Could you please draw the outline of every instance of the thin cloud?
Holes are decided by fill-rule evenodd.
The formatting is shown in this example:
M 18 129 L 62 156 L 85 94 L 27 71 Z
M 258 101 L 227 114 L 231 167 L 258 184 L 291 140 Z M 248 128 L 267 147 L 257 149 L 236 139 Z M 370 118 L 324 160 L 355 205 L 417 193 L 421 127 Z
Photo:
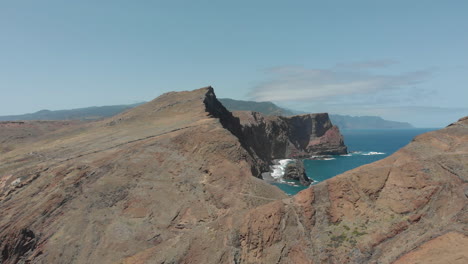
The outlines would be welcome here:
M 428 79 L 431 74 L 431 71 L 422 71 L 408 72 L 395 75 L 371 73 L 359 70 L 342 70 L 334 68 L 332 69 L 309 69 L 302 67 L 293 66 L 272 68 L 266 71 L 270 76 L 270 80 L 259 84 L 249 94 L 252 99 L 260 101 L 274 101 L 278 102 L 287 101 L 314 101 L 326 99 L 332 101 L 346 96 L 367 95 L 371 95 L 386 91 L 399 90 L 421 83 Z M 378 62 L 368 62 L 369 65 L 373 64 L 378 66 Z M 384 61 L 379 64 L 384 65 Z
M 341 69 L 361 70 L 366 69 L 374 69 L 385 68 L 398 63 L 398 62 L 394 60 L 387 59 L 385 60 L 375 60 L 359 62 L 337 64 L 334 68 Z

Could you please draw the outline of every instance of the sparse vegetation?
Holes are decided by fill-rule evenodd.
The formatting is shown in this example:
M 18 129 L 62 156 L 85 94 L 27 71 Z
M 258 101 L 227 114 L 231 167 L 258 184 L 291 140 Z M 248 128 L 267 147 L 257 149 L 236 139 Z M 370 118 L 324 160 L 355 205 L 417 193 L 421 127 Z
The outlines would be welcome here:
M 335 248 L 341 247 L 352 248 L 356 246 L 358 242 L 358 238 L 362 236 L 368 234 L 365 231 L 366 227 L 365 223 L 360 225 L 351 227 L 350 226 L 341 222 L 337 222 L 330 225 L 331 230 L 329 231 L 329 235 L 330 241 L 327 246 Z

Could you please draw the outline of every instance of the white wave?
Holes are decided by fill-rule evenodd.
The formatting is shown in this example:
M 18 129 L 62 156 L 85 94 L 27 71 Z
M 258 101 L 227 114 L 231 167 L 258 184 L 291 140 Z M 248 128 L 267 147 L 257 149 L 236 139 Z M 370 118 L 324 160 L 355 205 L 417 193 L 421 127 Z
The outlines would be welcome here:
M 285 166 L 294 160 L 291 159 L 281 159 L 283 160 L 279 160 L 279 164 L 283 167 L 287 167 Z
M 284 159 L 277 162 L 280 164 L 273 165 L 271 166 L 272 172 L 271 171 L 271 176 L 276 179 L 280 179 L 284 176 L 286 165 L 294 160 L 290 159 Z
M 371 151 L 371 152 L 361 154 L 366 156 L 371 155 L 382 155 L 386 153 L 380 152 L 375 152 Z
M 348 154 L 343 154 L 339 156 L 352 156 L 352 154 L 350 153 Z
M 351 153 L 343 155 L 339 155 L 341 156 L 345 156 L 362 155 L 366 156 L 373 155 L 382 155 L 387 154 L 383 152 L 369 151 L 352 151 Z
M 326 157 L 325 155 L 313 155 L 309 157 L 312 159 L 320 159 Z
M 313 155 L 315 156 L 310 156 L 310 159 L 317 160 L 332 160 L 336 159 L 334 158 L 330 155 Z

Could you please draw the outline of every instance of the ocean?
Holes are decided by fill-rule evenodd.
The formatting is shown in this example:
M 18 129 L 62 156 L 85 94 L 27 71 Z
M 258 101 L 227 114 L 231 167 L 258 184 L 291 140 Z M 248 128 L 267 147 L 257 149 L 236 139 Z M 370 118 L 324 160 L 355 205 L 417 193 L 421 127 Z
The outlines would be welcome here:
M 371 163 L 389 156 L 410 142 L 415 136 L 430 131 L 436 130 L 439 128 L 418 128 L 416 129 L 389 129 L 367 130 L 342 130 L 341 133 L 343 134 L 345 143 L 348 147 L 349 155 L 333 156 L 320 160 L 304 160 L 304 165 L 308 177 L 314 180 L 314 185 L 320 182 L 333 177 L 344 172 L 366 164 Z M 273 183 L 289 195 L 293 195 L 304 189 L 309 188 L 294 182 L 288 183 Z

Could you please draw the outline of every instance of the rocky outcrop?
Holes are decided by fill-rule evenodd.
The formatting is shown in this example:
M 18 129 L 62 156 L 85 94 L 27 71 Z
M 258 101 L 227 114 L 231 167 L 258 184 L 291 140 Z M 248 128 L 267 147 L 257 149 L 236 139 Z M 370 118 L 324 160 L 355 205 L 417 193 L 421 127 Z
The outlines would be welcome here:
M 9 239 L 12 241 L 7 241 L 3 243 L 3 247 L 1 251 L 1 257 L 2 261 L 7 261 L 13 263 L 17 263 L 21 262 L 26 263 L 31 261 L 31 259 L 28 260 L 23 257 L 28 255 L 36 249 L 37 240 L 34 233 L 30 230 L 26 229 L 22 229 L 19 233 Z
M 311 184 L 311 180 L 307 177 L 303 162 L 302 160 L 294 160 L 294 161 L 287 164 L 285 170 L 285 172 L 283 178 L 287 180 L 293 180 L 298 181 L 303 185 L 307 186 Z

